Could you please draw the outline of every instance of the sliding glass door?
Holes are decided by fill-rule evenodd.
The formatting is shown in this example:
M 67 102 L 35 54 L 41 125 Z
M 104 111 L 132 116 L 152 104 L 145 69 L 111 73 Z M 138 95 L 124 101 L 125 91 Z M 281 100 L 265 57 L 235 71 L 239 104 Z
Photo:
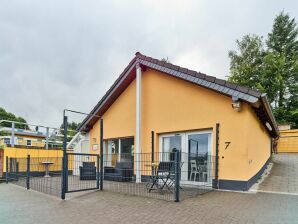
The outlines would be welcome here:
M 160 151 L 162 155 L 161 158 L 162 161 L 174 161 L 174 151 L 181 151 L 181 183 L 190 184 L 212 184 L 212 156 L 211 135 L 212 131 L 197 131 L 195 132 L 185 132 L 181 133 L 160 135 Z

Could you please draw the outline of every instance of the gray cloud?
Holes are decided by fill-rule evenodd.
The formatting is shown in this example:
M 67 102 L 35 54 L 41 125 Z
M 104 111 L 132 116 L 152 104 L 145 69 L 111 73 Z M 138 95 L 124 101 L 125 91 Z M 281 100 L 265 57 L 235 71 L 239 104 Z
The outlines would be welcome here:
M 8 110 L 26 118 L 30 122 L 56 126 L 62 122 L 62 109 L 69 108 L 89 112 L 109 87 L 131 59 L 136 51 L 158 58 L 167 57 L 174 63 L 223 78 L 228 75 L 229 61 L 227 55 L 229 50 L 235 48 L 235 40 L 248 33 L 255 33 L 259 35 L 266 35 L 271 28 L 274 16 L 283 9 L 297 19 L 298 5 L 296 1 L 183 1 L 128 1 L 68 0 L 62 1 L 58 0 L 44 1 L 21 0 L 17 1 L 11 0 L 0 2 L 0 105 Z

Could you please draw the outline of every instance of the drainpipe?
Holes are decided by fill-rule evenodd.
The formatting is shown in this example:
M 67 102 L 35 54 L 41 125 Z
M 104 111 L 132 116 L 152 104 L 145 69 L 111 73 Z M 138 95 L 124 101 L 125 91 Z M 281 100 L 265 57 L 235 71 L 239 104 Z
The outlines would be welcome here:
M 15 145 L 15 124 L 16 123 L 12 122 L 12 126 L 11 137 L 11 146 L 14 147 Z
M 139 66 L 139 62 L 136 66 L 136 142 L 135 140 L 136 148 L 136 183 L 140 183 L 141 181 L 141 169 L 140 171 L 141 154 L 140 154 L 142 150 L 141 149 L 141 73 L 142 73 L 140 65 Z
M 48 150 L 48 147 L 49 143 L 48 145 L 49 141 L 49 127 L 47 127 L 46 130 L 46 150 Z

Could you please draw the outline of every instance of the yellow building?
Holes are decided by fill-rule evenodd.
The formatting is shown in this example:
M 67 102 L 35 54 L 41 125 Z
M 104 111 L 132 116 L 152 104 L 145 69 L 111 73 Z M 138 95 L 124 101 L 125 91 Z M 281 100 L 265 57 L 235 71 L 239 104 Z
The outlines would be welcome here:
M 20 172 L 25 172 L 26 168 L 26 159 L 29 154 L 31 158 L 31 171 L 37 173 L 44 174 L 44 165 L 41 163 L 45 161 L 54 163 L 50 167 L 50 171 L 61 171 L 62 151 L 62 142 L 56 139 L 51 139 L 47 134 L 40 131 L 36 131 L 25 129 L 15 128 L 12 124 L 12 128 L 4 127 L 0 127 L 0 133 L 2 134 L 0 137 L 0 178 L 3 178 L 5 173 L 7 169 L 6 164 L 6 158 L 13 161 L 19 165 L 18 170 Z M 7 123 L 15 123 L 12 121 L 4 121 Z
M 271 139 L 278 136 L 278 129 L 265 94 L 200 73 L 136 53 L 136 55 L 124 70 L 116 81 L 90 113 L 101 116 L 103 123 L 104 154 L 109 166 L 113 166 L 122 161 L 132 161 L 134 168 L 134 174 L 137 180 L 141 181 L 143 176 L 141 160 L 139 156 L 152 155 L 152 150 L 156 153 L 171 153 L 175 150 L 181 153 L 182 169 L 182 178 L 188 183 L 202 182 L 196 176 L 202 174 L 213 178 L 205 178 L 205 182 L 209 181 L 214 187 L 233 190 L 247 190 L 260 176 L 271 156 Z M 90 134 L 90 152 L 99 154 L 100 134 L 100 121 L 97 116 L 89 116 L 81 123 L 80 130 Z M 204 168 L 197 165 L 198 160 L 209 165 Z M 193 153 L 197 155 L 197 161 L 192 157 Z M 153 161 L 165 159 L 160 156 Z M 192 173 L 193 169 L 198 173 Z
M 0 145 L 10 145 L 14 144 L 14 146 L 19 147 L 17 146 L 28 147 L 44 148 L 45 147 L 46 137 L 43 133 L 35 131 L 20 129 L 14 129 L 14 133 L 12 135 L 12 128 L 3 127 L 0 129 L 0 133 L 1 132 L 6 134 L 2 136 L 0 136 Z

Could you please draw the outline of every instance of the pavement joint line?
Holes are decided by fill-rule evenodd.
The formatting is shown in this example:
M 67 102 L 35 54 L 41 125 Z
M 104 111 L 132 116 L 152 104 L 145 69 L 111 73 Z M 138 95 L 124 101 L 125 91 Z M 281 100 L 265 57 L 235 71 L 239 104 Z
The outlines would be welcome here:
M 213 189 L 213 191 L 226 192 L 236 193 L 245 194 L 254 194 L 258 192 L 252 191 L 241 191 L 233 190 L 219 189 Z
M 262 193 L 275 194 L 287 195 L 291 195 L 298 196 L 298 193 L 285 192 L 273 191 L 258 190 L 255 192 L 259 193 Z

